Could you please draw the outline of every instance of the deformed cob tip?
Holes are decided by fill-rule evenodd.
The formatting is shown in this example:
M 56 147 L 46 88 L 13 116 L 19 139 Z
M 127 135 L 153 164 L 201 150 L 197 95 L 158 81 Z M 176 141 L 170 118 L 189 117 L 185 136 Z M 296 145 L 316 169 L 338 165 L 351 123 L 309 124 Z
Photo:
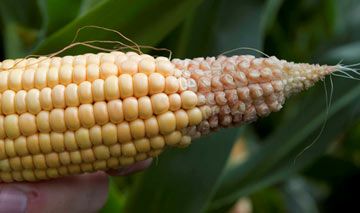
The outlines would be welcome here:
M 99 170 L 113 169 L 157 156 L 168 146 L 184 147 L 190 144 L 192 139 L 205 135 L 220 128 L 248 123 L 281 109 L 286 97 L 309 87 L 329 73 L 333 72 L 339 67 L 299 64 L 280 60 L 275 57 L 259 58 L 248 55 L 211 57 L 179 60 L 157 57 L 131 52 L 124 53 L 115 51 L 110 53 L 89 54 L 74 56 L 20 59 L 0 61 L 0 181 L 6 182 L 19 181 L 34 181 Z

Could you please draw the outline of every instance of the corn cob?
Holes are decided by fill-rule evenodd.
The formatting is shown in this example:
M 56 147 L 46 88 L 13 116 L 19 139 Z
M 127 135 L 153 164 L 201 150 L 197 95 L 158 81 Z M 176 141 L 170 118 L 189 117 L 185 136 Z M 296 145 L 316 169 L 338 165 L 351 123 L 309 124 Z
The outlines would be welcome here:
M 161 57 L 154 58 L 145 54 L 139 55 L 133 52 L 116 52 L 50 58 L 44 57 L 0 61 L 0 182 L 44 180 L 64 176 L 100 170 L 114 169 L 159 155 L 167 146 L 185 147 L 190 144 L 192 139 L 205 135 L 220 128 L 249 123 L 272 112 L 279 111 L 287 97 L 311 86 L 326 75 L 336 70 L 336 66 L 326 66 L 292 63 L 272 57 L 266 58 L 258 58 L 248 55 L 228 57 L 223 56 L 180 60 Z

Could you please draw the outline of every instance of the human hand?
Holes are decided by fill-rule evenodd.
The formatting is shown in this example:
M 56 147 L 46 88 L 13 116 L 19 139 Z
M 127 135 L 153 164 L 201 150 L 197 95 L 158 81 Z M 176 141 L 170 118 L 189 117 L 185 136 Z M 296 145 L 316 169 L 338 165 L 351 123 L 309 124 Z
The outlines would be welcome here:
M 65 212 L 69 213 L 74 212 L 96 212 L 106 203 L 108 192 L 108 174 L 118 176 L 122 176 L 137 172 L 145 169 L 151 165 L 152 159 L 148 159 L 127 167 L 122 168 L 118 170 L 108 171 L 107 173 L 99 172 L 62 178 L 48 181 L 44 181 L 32 183 L 0 183 L 0 213 L 37 212 L 37 213 L 48 212 L 56 213 L 57 212 Z

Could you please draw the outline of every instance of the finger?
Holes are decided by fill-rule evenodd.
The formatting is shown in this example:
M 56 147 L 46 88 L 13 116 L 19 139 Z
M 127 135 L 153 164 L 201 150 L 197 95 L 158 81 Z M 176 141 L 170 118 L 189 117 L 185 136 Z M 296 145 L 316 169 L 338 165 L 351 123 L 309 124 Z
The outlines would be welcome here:
M 108 178 L 106 174 L 102 172 L 97 172 L 97 173 L 74 176 L 48 181 L 33 183 L 24 183 L 0 184 L 0 212 L 27 212 L 31 213 L 36 212 L 70 212 L 97 212 L 104 204 L 106 202 L 108 190 Z
M 151 165 L 152 161 L 152 158 L 142 161 L 140 161 L 130 166 L 119 168 L 121 169 L 114 170 L 110 170 L 107 172 L 109 175 L 116 176 L 123 176 L 138 172 L 143 170 L 147 168 Z

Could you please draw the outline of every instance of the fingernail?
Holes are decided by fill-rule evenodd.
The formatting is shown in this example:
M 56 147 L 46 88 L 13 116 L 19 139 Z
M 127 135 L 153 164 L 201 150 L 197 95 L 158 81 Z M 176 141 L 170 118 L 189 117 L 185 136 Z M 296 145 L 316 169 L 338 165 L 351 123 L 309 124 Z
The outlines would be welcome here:
M 27 206 L 28 198 L 25 192 L 24 192 L 12 187 L 8 187 L 4 186 L 0 191 L 0 212 L 25 213 L 26 211 Z

